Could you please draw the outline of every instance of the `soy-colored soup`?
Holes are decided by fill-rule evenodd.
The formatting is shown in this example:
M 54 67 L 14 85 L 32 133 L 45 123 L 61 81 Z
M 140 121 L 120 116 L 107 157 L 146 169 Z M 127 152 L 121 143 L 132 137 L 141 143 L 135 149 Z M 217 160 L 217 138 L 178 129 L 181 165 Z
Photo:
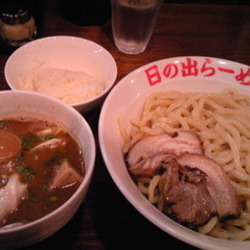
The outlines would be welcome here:
M 63 127 L 56 123 L 36 117 L 24 116 L 18 116 L 0 120 L 0 203 L 0 227 L 14 223 L 27 223 L 35 220 L 53 211 L 66 201 L 77 189 L 84 175 L 84 158 L 81 150 L 76 142 Z

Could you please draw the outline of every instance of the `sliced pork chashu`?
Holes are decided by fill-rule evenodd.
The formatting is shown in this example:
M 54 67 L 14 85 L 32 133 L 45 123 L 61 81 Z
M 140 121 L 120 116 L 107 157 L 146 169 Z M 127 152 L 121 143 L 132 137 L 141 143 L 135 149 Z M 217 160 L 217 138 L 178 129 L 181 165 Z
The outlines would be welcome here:
M 186 224 L 192 227 L 203 225 L 212 217 L 216 215 L 222 220 L 237 217 L 240 211 L 239 205 L 236 192 L 228 177 L 220 165 L 215 162 L 211 159 L 203 155 L 197 154 L 191 154 L 187 153 L 178 157 L 171 163 L 166 171 L 161 178 L 161 199 L 162 207 L 179 222 Z
M 216 207 L 214 202 L 208 192 L 206 185 L 206 175 L 201 171 L 197 169 L 193 170 L 185 167 L 180 166 L 177 162 L 173 161 L 169 166 L 166 172 L 162 175 L 161 180 L 161 191 L 162 195 L 161 200 L 161 206 L 167 210 L 165 211 L 171 211 L 170 213 L 174 219 L 181 223 L 186 223 L 191 226 L 202 225 L 206 223 L 212 216 L 216 214 Z
M 208 191 L 216 206 L 217 213 L 221 219 L 225 219 L 231 217 L 235 217 L 239 215 L 239 206 L 236 191 L 232 185 L 227 175 L 220 165 L 211 159 L 203 155 L 191 154 L 185 154 L 177 158 L 177 162 L 182 166 L 188 166 L 191 170 L 198 169 L 203 172 L 206 176 L 206 186 Z
M 219 164 L 204 155 L 200 139 L 197 134 L 187 131 L 181 131 L 176 133 L 151 136 L 145 138 L 134 145 L 128 154 L 127 160 L 128 164 L 128 169 L 133 176 L 138 177 L 144 176 L 148 177 L 152 177 L 157 174 L 161 174 L 160 189 L 161 195 L 160 202 L 160 206 L 164 208 L 164 212 L 171 215 L 175 219 L 181 223 L 194 227 L 205 224 L 212 216 L 216 215 L 222 220 L 229 218 L 237 217 L 240 213 L 240 209 L 235 189 L 232 185 L 227 175 Z
M 198 136 L 194 133 L 187 131 L 180 131 L 175 133 L 170 134 L 166 134 L 151 136 L 146 137 L 134 145 L 129 152 L 127 159 L 130 172 L 134 175 L 139 176 L 147 176 L 151 177 L 165 168 L 168 163 L 175 157 L 187 152 L 200 154 L 203 153 L 201 143 Z

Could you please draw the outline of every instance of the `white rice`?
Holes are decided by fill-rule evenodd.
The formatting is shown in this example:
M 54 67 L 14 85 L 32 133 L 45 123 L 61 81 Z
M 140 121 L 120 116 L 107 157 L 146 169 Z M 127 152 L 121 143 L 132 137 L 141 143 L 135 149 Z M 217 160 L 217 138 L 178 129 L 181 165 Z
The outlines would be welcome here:
M 55 97 L 64 102 L 69 104 L 73 104 L 87 100 L 89 100 L 103 91 L 105 87 L 105 84 L 99 81 L 92 76 L 82 72 L 52 67 L 46 67 L 42 66 L 33 68 L 22 73 L 20 76 L 19 86 L 22 86 L 22 89 L 35 91 Z

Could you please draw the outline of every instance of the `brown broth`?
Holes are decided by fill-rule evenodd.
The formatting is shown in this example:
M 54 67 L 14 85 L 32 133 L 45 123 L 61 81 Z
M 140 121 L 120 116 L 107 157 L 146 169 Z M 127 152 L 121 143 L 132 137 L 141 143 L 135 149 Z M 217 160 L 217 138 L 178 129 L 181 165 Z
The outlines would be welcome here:
M 2 221 L 0 221 L 0 226 L 17 222 L 26 222 L 33 221 L 53 211 L 71 197 L 78 187 L 80 183 L 79 181 L 65 186 L 61 188 L 50 188 L 51 182 L 55 174 L 55 169 L 66 160 L 74 170 L 76 170 L 79 175 L 84 176 L 84 161 L 82 153 L 78 145 L 72 137 L 62 128 L 56 123 L 41 119 L 26 116 L 24 117 L 9 118 L 4 120 L 0 120 L 0 129 L 3 129 L 13 133 L 21 139 L 22 144 L 22 149 L 18 156 L 0 165 L 0 188 L 4 186 L 6 181 L 11 174 L 18 173 L 21 181 L 28 184 L 28 197 L 22 201 L 17 210 L 13 212 Z M 61 138 L 65 143 L 59 146 L 54 149 L 48 148 L 41 150 L 30 150 L 32 149 L 41 143 L 55 138 Z M 36 136 L 37 132 L 42 130 L 61 128 L 60 132 L 55 135 L 48 133 L 42 136 Z

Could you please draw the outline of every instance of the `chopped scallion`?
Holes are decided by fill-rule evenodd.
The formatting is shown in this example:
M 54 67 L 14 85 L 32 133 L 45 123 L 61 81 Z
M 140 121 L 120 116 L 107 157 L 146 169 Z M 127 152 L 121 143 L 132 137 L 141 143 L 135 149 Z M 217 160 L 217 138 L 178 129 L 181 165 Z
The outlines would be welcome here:
M 52 201 L 57 201 L 58 197 L 57 199 L 57 196 L 53 196 L 49 197 L 49 200 Z
M 35 171 L 34 171 L 27 166 L 17 166 L 16 168 L 19 173 L 22 173 L 26 175 L 26 178 L 30 179 L 34 178 L 35 175 Z
M 43 139 L 45 140 L 49 140 L 54 138 L 54 135 L 52 134 L 49 134 L 45 135 Z

